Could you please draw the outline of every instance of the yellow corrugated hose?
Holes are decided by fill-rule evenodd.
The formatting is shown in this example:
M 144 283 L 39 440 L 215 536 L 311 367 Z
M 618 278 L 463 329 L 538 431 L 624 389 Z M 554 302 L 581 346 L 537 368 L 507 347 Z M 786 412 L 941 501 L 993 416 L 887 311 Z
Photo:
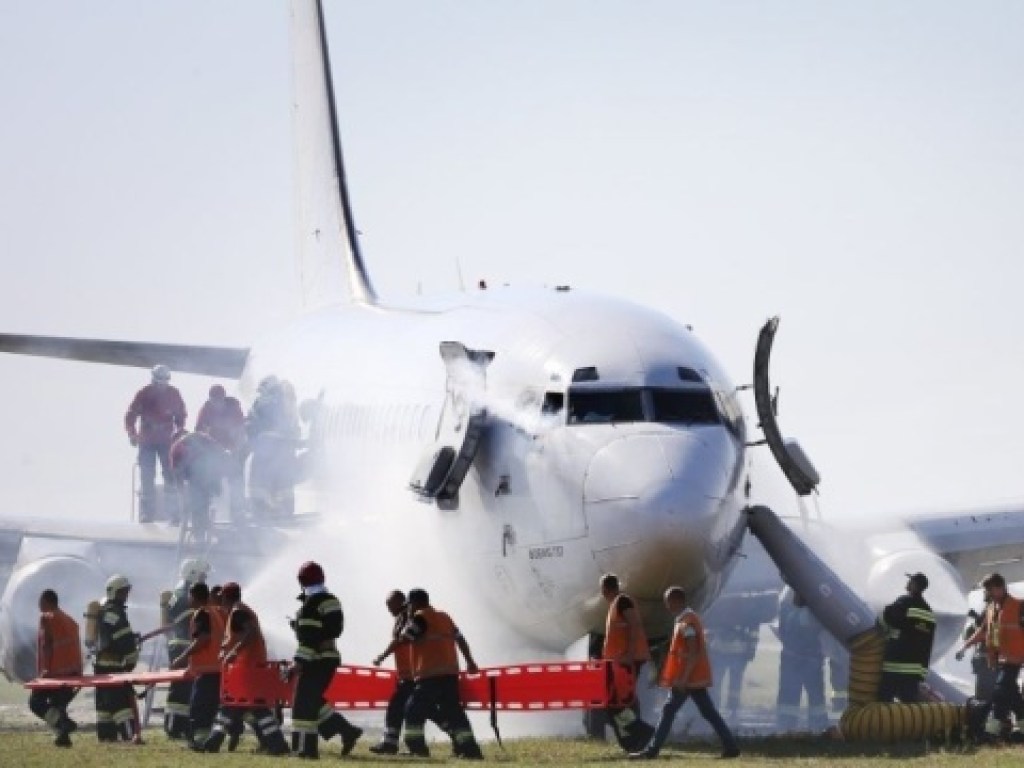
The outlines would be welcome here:
M 852 640 L 850 646 L 849 705 L 840 719 L 839 728 L 844 738 L 851 741 L 866 740 L 885 743 L 928 738 L 946 739 L 951 732 L 963 730 L 966 720 L 966 707 L 944 702 L 904 704 L 900 703 L 883 703 L 876 701 L 881 678 L 885 639 L 878 631 L 869 631 Z

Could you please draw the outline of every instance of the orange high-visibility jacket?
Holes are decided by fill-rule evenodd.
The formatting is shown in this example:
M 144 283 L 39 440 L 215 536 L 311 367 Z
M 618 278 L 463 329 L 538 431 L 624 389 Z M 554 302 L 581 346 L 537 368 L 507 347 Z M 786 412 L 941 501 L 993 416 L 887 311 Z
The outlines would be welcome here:
M 49 676 L 73 676 L 82 674 L 83 663 L 78 623 L 58 608 L 51 612 L 45 612 L 40 615 L 37 648 L 37 672 L 41 674 L 45 671 Z
M 712 683 L 712 675 L 702 623 L 696 613 L 688 609 L 676 618 L 669 653 L 661 673 L 659 684 L 663 687 L 672 687 L 684 689 L 697 689 L 710 687 Z M 695 657 L 688 656 L 688 645 L 696 651 Z M 688 660 L 691 665 L 689 674 L 686 675 Z
M 234 663 L 249 666 L 256 666 L 267 662 L 267 653 L 265 640 L 260 627 L 258 618 L 253 610 L 243 603 L 239 602 L 232 609 L 227 622 L 223 647 L 228 650 L 233 649 L 244 634 L 246 637 L 245 642 L 238 651 Z M 235 632 L 232 628 L 233 618 L 236 613 L 243 614 L 247 617 L 246 629 Z
M 191 653 L 188 660 L 188 669 L 191 674 L 196 675 L 220 672 L 220 663 L 218 657 L 224 635 L 225 625 L 222 612 L 213 606 L 206 606 L 201 610 L 209 616 L 210 628 L 210 635 L 207 641 Z M 195 611 L 192 620 L 192 633 L 194 637 L 196 630 L 196 619 L 200 611 Z
M 647 638 L 642 626 L 639 621 L 639 612 L 635 602 L 624 593 L 620 593 L 610 603 L 606 620 L 606 630 L 603 651 L 603 658 L 609 660 L 617 660 L 626 655 L 630 647 L 630 641 L 632 636 L 634 656 L 632 661 L 637 662 L 650 660 L 650 655 Z M 619 602 L 624 598 L 630 599 L 633 604 L 632 610 L 637 611 L 637 622 L 635 627 L 631 627 L 629 623 L 619 610 Z
M 448 614 L 429 606 L 416 612 L 413 617 L 422 617 L 426 624 L 426 632 L 411 644 L 410 652 L 412 664 L 413 676 L 417 680 L 448 675 L 457 675 L 459 671 L 456 644 L 458 630 Z

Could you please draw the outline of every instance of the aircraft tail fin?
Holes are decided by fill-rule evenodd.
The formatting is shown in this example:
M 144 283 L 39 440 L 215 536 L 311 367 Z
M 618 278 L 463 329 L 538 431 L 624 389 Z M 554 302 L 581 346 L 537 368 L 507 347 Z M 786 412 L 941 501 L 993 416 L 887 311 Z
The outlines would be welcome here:
M 291 0 L 293 75 L 293 132 L 296 171 L 297 251 L 304 309 L 312 309 L 341 302 L 376 303 L 376 296 L 364 265 L 348 194 L 321 0 Z
M 163 364 L 178 372 L 237 379 L 241 376 L 249 351 L 245 348 L 234 348 L 57 337 L 8 334 L 0 334 L 0 352 L 145 368 Z

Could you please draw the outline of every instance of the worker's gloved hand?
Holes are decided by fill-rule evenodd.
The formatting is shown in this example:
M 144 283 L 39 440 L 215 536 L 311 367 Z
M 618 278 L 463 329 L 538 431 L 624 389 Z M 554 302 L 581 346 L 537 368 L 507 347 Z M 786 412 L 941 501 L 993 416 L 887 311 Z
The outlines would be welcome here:
M 374 658 L 372 662 L 374 666 L 379 666 L 383 663 L 384 659 L 384 657 L 382 656 L 378 656 Z
M 965 655 L 965 651 L 963 649 L 956 651 L 955 657 L 957 661 L 962 661 Z

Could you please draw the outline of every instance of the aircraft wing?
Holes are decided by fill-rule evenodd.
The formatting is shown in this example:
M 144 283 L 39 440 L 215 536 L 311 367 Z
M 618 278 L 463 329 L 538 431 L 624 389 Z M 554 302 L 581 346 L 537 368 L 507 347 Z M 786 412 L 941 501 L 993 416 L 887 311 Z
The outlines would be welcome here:
M 237 348 L 75 338 L 8 334 L 0 334 L 0 352 L 55 358 L 133 367 L 149 368 L 158 364 L 164 364 L 178 372 L 239 379 L 249 353 L 249 348 Z
M 1024 581 L 1024 503 L 977 510 L 938 515 L 917 515 L 906 518 L 904 522 L 922 541 L 954 566 L 969 587 L 975 587 L 986 574 L 995 571 L 1001 573 L 1008 582 Z

